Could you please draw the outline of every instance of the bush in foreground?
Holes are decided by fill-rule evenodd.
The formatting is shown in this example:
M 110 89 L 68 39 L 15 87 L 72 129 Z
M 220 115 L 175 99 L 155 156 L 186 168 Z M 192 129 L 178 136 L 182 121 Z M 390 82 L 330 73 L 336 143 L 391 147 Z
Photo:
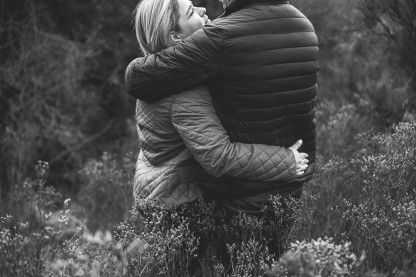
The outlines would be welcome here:
M 287 201 L 283 206 L 279 198 L 274 200 L 272 216 L 277 218 L 274 225 L 265 225 L 265 219 L 242 213 L 231 216 L 211 203 L 200 202 L 168 212 L 156 202 L 141 201 L 131 211 L 129 220 L 117 224 L 112 234 L 96 220 L 97 232 L 91 232 L 81 221 L 74 218 L 71 202 L 62 200 L 56 192 L 46 185 L 47 164 L 38 164 L 38 177 L 25 182 L 25 190 L 15 190 L 13 214 L 3 217 L 0 223 L 0 276 L 229 276 L 411 276 L 415 274 L 416 250 L 415 218 L 416 180 L 416 123 L 401 123 L 385 134 L 361 133 L 354 138 L 356 147 L 340 153 L 345 156 L 333 156 L 321 161 L 314 179 L 306 188 L 301 201 Z M 122 191 L 117 190 L 126 179 L 122 173 L 105 183 L 104 188 L 124 195 Z M 104 172 L 99 170 L 92 174 L 89 183 L 93 191 L 105 180 L 97 177 Z M 115 170 L 113 158 L 107 156 L 102 159 L 102 170 L 111 172 Z M 270 254 L 271 241 L 283 250 L 278 258 Z M 287 221 L 294 221 L 293 228 L 288 229 Z M 328 131 L 338 132 L 343 129 L 334 128 Z M 103 201 L 106 197 L 90 201 Z M 273 235 L 280 238 L 273 241 Z

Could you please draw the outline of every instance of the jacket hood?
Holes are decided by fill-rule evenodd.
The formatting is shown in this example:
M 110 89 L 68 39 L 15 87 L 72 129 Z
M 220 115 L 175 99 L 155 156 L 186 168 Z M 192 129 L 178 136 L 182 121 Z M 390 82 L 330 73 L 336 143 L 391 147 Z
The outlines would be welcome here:
M 224 13 L 219 17 L 224 17 L 229 15 L 243 8 L 243 7 L 252 3 L 261 3 L 282 4 L 287 4 L 290 2 L 287 0 L 223 0 L 224 6 L 225 4 L 225 8 Z

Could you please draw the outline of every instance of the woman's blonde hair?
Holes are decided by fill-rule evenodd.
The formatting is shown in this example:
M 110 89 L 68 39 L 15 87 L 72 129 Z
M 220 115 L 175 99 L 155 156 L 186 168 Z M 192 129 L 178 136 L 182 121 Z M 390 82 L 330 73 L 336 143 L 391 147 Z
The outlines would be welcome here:
M 144 55 L 148 55 L 159 51 L 168 47 L 172 44 L 170 33 L 172 31 L 177 31 L 177 26 L 179 19 L 178 3 L 177 0 L 142 0 L 137 6 L 135 12 L 135 27 L 137 40 Z

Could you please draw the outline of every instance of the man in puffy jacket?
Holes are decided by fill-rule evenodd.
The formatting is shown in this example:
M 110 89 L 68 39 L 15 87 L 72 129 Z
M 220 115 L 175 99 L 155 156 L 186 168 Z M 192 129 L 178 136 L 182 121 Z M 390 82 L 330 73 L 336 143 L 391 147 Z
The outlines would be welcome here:
M 318 40 L 311 23 L 304 15 L 287 1 L 273 0 L 224 0 L 225 11 L 223 15 L 177 45 L 145 58 L 133 60 L 126 70 L 126 83 L 129 93 L 139 99 L 150 102 L 156 101 L 206 82 L 210 90 L 219 116 L 232 141 L 283 146 L 288 148 L 301 138 L 304 143 L 299 151 L 309 154 L 309 166 L 305 174 L 289 182 L 279 183 L 256 182 L 244 180 L 234 180 L 232 185 L 228 185 L 227 180 L 222 178 L 218 184 L 205 187 L 206 191 L 230 207 L 247 210 L 260 210 L 272 195 L 277 195 L 300 197 L 303 184 L 311 179 L 314 170 L 316 129 L 315 124 L 315 110 L 319 64 L 318 60 L 319 52 Z M 207 185 L 212 183 L 207 176 Z

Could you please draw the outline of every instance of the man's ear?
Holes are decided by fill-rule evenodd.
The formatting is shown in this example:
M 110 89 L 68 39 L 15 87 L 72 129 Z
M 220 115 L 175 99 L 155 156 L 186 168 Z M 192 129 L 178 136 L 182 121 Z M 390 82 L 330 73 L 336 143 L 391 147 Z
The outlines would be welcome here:
M 169 34 L 170 39 L 172 43 L 174 43 L 181 42 L 182 40 L 182 39 L 176 32 L 172 31 Z

